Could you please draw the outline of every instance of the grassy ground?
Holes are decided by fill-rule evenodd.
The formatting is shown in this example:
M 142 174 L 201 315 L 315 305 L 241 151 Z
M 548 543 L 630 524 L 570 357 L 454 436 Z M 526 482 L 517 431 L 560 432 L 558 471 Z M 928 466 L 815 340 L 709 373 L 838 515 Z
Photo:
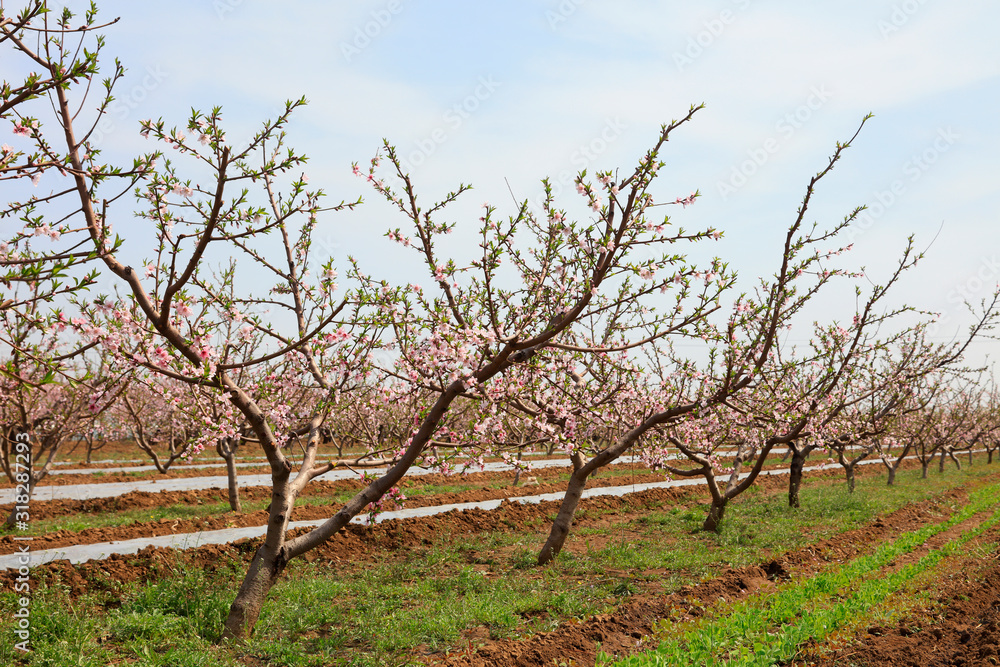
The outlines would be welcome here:
M 550 567 L 535 568 L 533 562 L 547 526 L 529 526 L 522 533 L 445 537 L 426 548 L 386 554 L 376 562 L 331 563 L 294 561 L 268 599 L 253 639 L 244 647 L 217 647 L 223 620 L 242 575 L 242 566 L 224 564 L 214 572 L 188 570 L 166 573 L 152 586 L 112 586 L 71 603 L 60 586 L 34 588 L 31 603 L 32 654 L 23 657 L 13 649 L 13 641 L 0 643 L 0 664 L 105 666 L 111 664 L 162 665 L 410 665 L 414 656 L 448 649 L 461 650 L 480 639 L 514 637 L 551 628 L 565 619 L 585 617 L 611 609 L 626 597 L 641 592 L 669 592 L 729 567 L 761 562 L 770 556 L 864 524 L 880 515 L 970 481 L 996 476 L 997 469 L 978 465 L 962 472 L 951 470 L 921 481 L 917 470 L 900 473 L 897 486 L 885 488 L 884 477 L 861 477 L 856 493 L 848 495 L 842 480 L 806 482 L 800 510 L 788 509 L 783 495 L 752 491 L 731 505 L 720 535 L 699 532 L 705 507 L 669 508 L 639 516 L 582 515 L 567 550 Z M 10 637 L 18 596 L 8 591 L 0 595 L 0 631 Z
M 656 638 L 660 645 L 653 651 L 618 662 L 602 661 L 598 663 L 625 667 L 687 665 L 765 666 L 784 663 L 794 657 L 806 641 L 823 642 L 836 631 L 850 627 L 865 627 L 872 619 L 873 613 L 892 595 L 903 591 L 920 577 L 929 573 L 946 558 L 957 554 L 970 542 L 986 533 L 1000 522 L 1000 514 L 995 513 L 1000 500 L 1000 484 L 978 489 L 967 502 L 941 523 L 924 525 L 847 562 L 833 565 L 808 579 L 790 582 L 772 591 L 765 591 L 733 605 L 721 605 L 706 617 L 693 621 L 660 623 Z M 935 536 L 957 527 L 960 531 L 938 547 L 933 547 L 918 560 L 896 568 L 888 567 L 898 558 L 919 549 Z M 986 521 L 975 521 L 981 515 Z

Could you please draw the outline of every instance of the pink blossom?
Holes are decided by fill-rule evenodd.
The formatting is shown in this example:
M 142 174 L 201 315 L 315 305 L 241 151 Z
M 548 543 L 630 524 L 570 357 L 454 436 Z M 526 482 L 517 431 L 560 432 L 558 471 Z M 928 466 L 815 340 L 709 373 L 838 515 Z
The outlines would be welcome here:
M 166 366 L 170 361 L 170 357 L 168 353 L 163 348 L 158 346 L 153 351 L 153 364 L 160 366 Z
M 680 204 L 685 208 L 689 205 L 694 203 L 696 198 L 696 193 L 692 193 L 688 197 L 684 198 L 677 198 L 675 201 L 676 204 Z
M 22 124 L 21 121 L 16 121 L 14 127 L 13 132 L 15 135 L 30 136 L 30 131 L 28 126 Z

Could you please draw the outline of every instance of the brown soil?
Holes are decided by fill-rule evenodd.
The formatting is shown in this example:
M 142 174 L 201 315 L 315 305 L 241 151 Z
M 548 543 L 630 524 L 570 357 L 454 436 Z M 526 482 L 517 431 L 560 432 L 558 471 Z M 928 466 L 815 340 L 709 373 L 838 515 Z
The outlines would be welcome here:
M 430 545 L 443 537 L 498 532 L 516 532 L 533 523 L 547 524 L 558 509 L 559 502 L 549 501 L 538 504 L 503 503 L 495 510 L 471 510 L 453 511 L 438 515 L 398 520 L 370 526 L 349 525 L 327 543 L 303 556 L 306 561 L 354 562 L 383 557 L 386 551 L 393 552 L 418 546 Z M 32 577 L 37 581 L 64 581 L 75 595 L 85 593 L 92 581 L 123 582 L 138 580 L 147 581 L 156 576 L 159 567 L 166 563 L 187 563 L 199 568 L 213 569 L 221 562 L 248 561 L 261 539 L 241 540 L 225 545 L 207 545 L 193 549 L 177 550 L 149 547 L 134 555 L 113 555 L 107 559 L 74 565 L 63 559 L 32 568 Z M 647 514 L 650 509 L 682 505 L 703 500 L 704 489 L 696 486 L 668 489 L 653 489 L 620 497 L 606 496 L 581 500 L 578 514 L 593 517 L 590 521 L 600 524 L 602 514 L 614 514 L 616 521 Z M 786 481 L 779 477 L 760 478 L 763 486 L 781 494 Z M 61 537 L 68 539 L 68 544 L 83 543 L 76 534 L 60 532 L 52 535 L 53 544 Z M 12 570 L 0 571 L 0 586 L 11 583 L 16 576 Z M 175 532 L 172 522 L 156 522 L 165 526 L 163 533 L 180 532 L 181 522 Z M 43 548 L 40 537 L 33 540 L 33 549 Z
M 33 549 L 45 549 L 219 529 L 266 525 L 268 516 L 266 509 L 239 514 L 229 513 L 198 519 L 163 519 L 152 522 L 138 522 L 122 526 L 85 529 L 81 531 L 60 530 L 33 537 Z M 132 492 L 126 497 L 80 501 L 46 501 L 53 504 L 40 512 L 34 502 L 31 506 L 31 517 L 36 520 L 45 516 L 68 516 L 73 511 L 105 512 L 125 509 L 123 503 L 130 509 L 162 506 L 173 502 L 191 503 L 193 499 L 228 502 L 227 490 L 203 491 L 167 492 L 158 493 Z M 498 499 L 504 499 L 564 491 L 565 483 L 555 482 L 524 487 L 482 488 L 459 492 L 415 496 L 407 499 L 404 507 L 413 508 Z M 342 480 L 335 482 L 320 482 L 310 486 L 311 496 L 331 495 L 342 490 L 360 490 L 361 484 L 352 480 Z M 294 510 L 292 521 L 324 519 L 331 516 L 331 503 L 326 505 L 298 505 Z M 243 501 L 268 499 L 271 493 L 270 487 L 251 487 L 240 490 Z M 16 541 L 13 535 L 0 536 L 0 554 L 16 553 L 23 542 Z M 606 477 L 593 480 L 592 488 L 632 483 L 633 477 Z M 648 473 L 634 476 L 635 483 L 664 480 L 661 474 Z M 487 481 L 509 477 L 509 473 L 476 473 L 488 477 Z M 436 475 L 437 483 L 455 483 L 455 478 Z M 385 509 L 398 509 L 387 505 Z
M 82 500 L 31 500 L 30 515 L 33 520 L 63 517 L 87 513 L 117 512 L 178 504 L 199 505 L 207 503 L 228 502 L 228 491 L 224 489 L 199 489 L 195 490 L 152 492 L 134 491 L 113 497 Z M 511 484 L 513 473 L 491 471 L 458 475 L 431 474 L 407 478 L 401 486 L 407 493 L 433 486 L 450 486 L 503 483 Z M 509 488 L 509 494 L 522 496 L 559 490 L 551 487 L 554 481 L 569 473 L 564 468 L 546 468 L 534 472 L 533 476 L 538 483 Z M 637 468 L 635 472 L 622 470 L 614 472 L 630 474 L 603 474 L 592 478 L 593 486 L 609 486 L 664 480 L 663 474 L 650 473 L 643 468 Z M 363 488 L 359 479 L 330 481 L 320 480 L 308 484 L 302 496 L 323 496 L 346 491 L 355 491 Z M 269 486 L 240 487 L 241 499 L 250 501 L 266 499 L 272 494 Z M 507 497 L 500 488 L 498 495 L 479 497 L 467 496 L 468 501 Z M 0 504 L 0 513 L 9 513 L 13 506 Z M 418 499 L 414 497 L 407 502 L 407 506 L 417 506 Z M 439 494 L 441 498 L 456 497 L 462 494 Z
M 793 664 L 799 666 L 855 665 L 859 667 L 964 667 L 1000 665 L 1000 550 L 996 550 L 984 561 L 967 562 L 957 567 L 958 572 L 936 585 L 937 595 L 933 603 L 906 616 L 893 627 L 874 626 L 857 633 L 849 645 L 823 657 L 807 657 Z M 998 531 L 993 531 L 994 540 Z
M 166 473 L 160 473 L 155 470 L 150 471 L 76 474 L 72 473 L 67 474 L 49 475 L 43 478 L 42 483 L 36 488 L 36 492 L 41 492 L 45 487 L 54 486 L 64 486 L 86 484 L 132 482 L 153 480 L 214 476 L 226 476 L 226 467 L 212 468 L 194 468 L 177 465 L 170 467 Z M 246 467 L 238 469 L 240 475 L 259 474 L 270 474 L 270 467 L 265 463 L 258 466 Z M 4 478 L 0 488 L 10 488 L 14 486 L 8 479 Z
M 147 522 L 136 522 L 121 526 L 90 528 L 79 531 L 61 530 L 33 536 L 33 548 L 37 550 L 220 529 L 266 525 L 268 516 L 266 509 L 239 514 L 227 513 L 196 519 L 168 518 Z M 161 507 L 170 504 L 202 504 L 206 502 L 228 502 L 227 490 L 223 489 L 150 493 L 133 492 L 117 497 L 78 501 L 64 500 L 33 502 L 30 507 L 30 517 L 34 520 L 78 515 Z M 545 469 L 535 476 L 539 483 L 528 486 L 474 489 L 458 492 L 411 496 L 405 503 L 405 507 L 412 508 L 499 499 L 505 499 L 565 491 L 565 482 L 555 480 L 565 471 Z M 432 475 L 411 479 L 410 489 L 420 487 L 411 483 L 419 479 L 420 486 L 462 483 L 487 483 L 512 478 L 509 472 L 472 473 L 464 477 Z M 662 474 L 645 472 L 632 475 L 600 476 L 589 481 L 588 488 L 596 488 L 662 481 Z M 335 482 L 315 482 L 309 485 L 303 495 L 313 497 L 332 496 L 338 492 L 359 490 L 362 486 L 358 480 L 339 480 Z M 322 505 L 297 505 L 292 516 L 292 521 L 325 519 L 331 516 L 331 506 L 336 503 L 331 497 L 331 503 Z M 245 502 L 265 500 L 271 496 L 271 488 L 260 486 L 241 489 L 241 499 Z M 759 477 L 757 484 L 763 488 L 780 489 L 787 485 L 785 475 Z M 0 537 L 0 554 L 16 553 L 23 543 L 16 541 L 13 534 Z M 683 487 L 685 496 L 704 497 L 704 489 L 697 487 Z M 813 477 L 840 477 L 839 468 L 813 473 Z M 10 506 L 0 506 L 0 512 L 9 514 Z M 870 465 L 869 474 L 881 472 Z M 385 509 L 398 509 L 387 505 Z
M 213 476 L 226 476 L 225 467 L 207 468 L 194 468 L 177 461 L 164 474 L 155 470 L 143 471 L 100 473 L 69 473 L 45 476 L 37 488 L 38 492 L 49 486 L 62 486 L 99 483 L 115 483 Z M 258 465 L 238 468 L 238 475 L 269 474 L 271 469 L 267 463 L 258 461 Z M 113 463 L 80 467 L 94 469 L 124 467 L 137 467 L 141 465 L 151 465 L 151 461 L 135 466 Z M 562 455 L 552 457 L 531 457 L 529 461 L 533 463 L 545 460 L 560 460 L 568 469 L 570 461 Z M 775 453 L 763 469 L 786 466 Z M 12 488 L 16 485 L 3 476 L 0 480 L 0 488 Z M 544 468 L 524 473 L 529 476 L 537 476 Z M 221 459 L 211 460 L 205 459 L 196 463 L 221 463 Z M 75 466 L 71 467 L 60 466 L 59 470 L 73 470 Z M 485 462 L 494 462 L 500 459 L 484 458 Z M 633 467 L 645 469 L 643 465 L 636 463 Z M 290 457 L 294 469 L 296 465 L 294 458 Z M 511 473 L 500 473 L 510 476 Z M 452 475 L 453 479 L 459 475 Z
M 492 532 L 512 532 L 522 530 L 533 522 L 544 521 L 558 509 L 558 503 L 550 501 L 538 504 L 503 503 L 499 508 L 489 511 L 474 509 L 448 512 L 439 515 L 398 520 L 370 526 L 349 525 L 325 544 L 303 556 L 306 561 L 349 562 L 381 557 L 386 551 L 396 551 L 422 545 L 430 545 L 444 537 Z M 189 563 L 200 568 L 223 561 L 247 561 L 260 542 L 260 538 L 252 540 L 241 540 L 225 545 L 210 545 L 181 551 L 150 547 L 132 555 L 113 555 L 108 559 L 73 565 L 64 560 L 32 568 L 32 577 L 37 581 L 61 580 L 69 585 L 74 595 L 86 593 L 88 580 L 101 579 L 100 572 L 110 581 L 148 580 L 155 575 L 157 564 L 176 562 Z M 654 508 L 677 504 L 692 492 L 689 489 L 657 489 L 641 492 L 624 497 L 599 497 L 583 500 L 580 509 L 596 513 L 632 511 L 645 513 Z M 13 570 L 0 571 L 0 586 L 12 582 L 16 575 Z M 35 537 L 33 548 L 40 543 Z M 293 536 L 304 531 L 292 531 Z
M 762 565 L 729 570 L 714 578 L 665 596 L 641 595 L 609 614 L 600 615 L 582 622 L 565 624 L 553 632 L 541 633 L 526 639 L 489 642 L 471 651 L 447 657 L 431 656 L 425 659 L 430 665 L 466 665 L 474 667 L 538 667 L 555 664 L 594 665 L 598 648 L 605 653 L 621 657 L 652 648 L 643 642 L 652 632 L 654 622 L 661 619 L 687 620 L 701 616 L 707 608 L 719 602 L 730 602 L 772 585 L 775 580 L 810 576 L 832 561 L 841 562 L 858 556 L 878 544 L 929 523 L 944 520 L 943 505 L 965 503 L 968 489 L 954 489 L 935 499 L 907 506 L 864 527 L 838 535 L 793 552 L 789 552 Z
M 475 655 L 427 656 L 431 664 L 466 665 L 527 666 L 559 664 L 593 665 L 598 641 L 605 652 L 622 655 L 635 652 L 656 619 L 696 617 L 721 598 L 728 601 L 739 598 L 779 580 L 817 570 L 828 562 L 852 558 L 881 542 L 925 524 L 941 520 L 945 505 L 961 504 L 968 497 L 966 488 L 946 492 L 936 499 L 910 505 L 854 531 L 823 540 L 801 550 L 784 554 L 762 565 L 729 570 L 717 577 L 667 595 L 638 594 L 614 611 L 580 622 L 570 622 L 553 631 L 525 639 L 490 642 L 477 648 Z M 349 526 L 303 559 L 343 565 L 384 558 L 385 554 L 427 545 L 451 536 L 520 531 L 535 522 L 545 524 L 558 508 L 556 501 L 533 505 L 506 502 L 494 511 L 471 510 L 390 522 L 369 527 Z M 180 551 L 148 547 L 139 553 L 74 566 L 62 560 L 32 569 L 33 581 L 62 582 L 73 596 L 106 590 L 112 598 L 120 593 L 119 582 L 150 582 L 181 563 L 209 571 L 232 566 L 237 574 L 245 567 L 261 540 L 257 539 Z M 684 487 L 677 489 L 657 489 L 625 496 L 585 499 L 579 508 L 585 524 L 598 523 L 614 514 L 617 521 L 666 506 L 675 507 L 703 500 L 704 488 Z M 761 478 L 761 485 L 775 495 L 783 492 L 788 481 L 780 476 Z M 16 572 L 0 571 L 0 586 L 12 585 Z M 840 478 L 840 470 L 829 470 L 824 476 Z M 994 587 L 1000 592 L 1000 571 Z
M 194 468 L 179 463 L 169 467 L 166 473 L 161 473 L 155 470 L 132 472 L 92 473 L 72 473 L 53 475 L 47 475 L 37 487 L 39 491 L 48 486 L 62 486 L 97 483 L 111 483 L 214 476 L 226 476 L 225 467 L 207 468 Z M 237 468 L 238 475 L 268 474 L 272 471 L 266 462 L 255 462 L 259 465 Z M 11 488 L 15 486 L 6 477 L 0 480 L 0 488 Z M 103 466 L 94 466 L 94 468 L 130 467 L 116 464 L 108 464 Z M 570 465 L 569 460 L 564 458 L 556 459 L 564 462 L 566 468 Z M 547 460 L 539 457 L 533 457 L 532 462 Z M 537 475 L 539 471 L 531 471 L 526 475 Z M 451 475 L 451 479 L 457 479 L 461 475 Z M 509 477 L 513 473 L 501 473 Z M 296 464 L 293 460 L 293 469 L 296 469 Z M 636 463 L 636 467 L 644 467 Z M 492 459 L 485 459 L 488 463 Z

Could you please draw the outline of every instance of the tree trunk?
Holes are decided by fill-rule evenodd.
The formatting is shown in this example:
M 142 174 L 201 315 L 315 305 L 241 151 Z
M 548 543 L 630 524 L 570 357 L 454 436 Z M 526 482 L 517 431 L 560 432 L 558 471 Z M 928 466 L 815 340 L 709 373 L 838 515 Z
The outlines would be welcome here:
M 791 460 L 789 476 L 789 489 L 788 498 L 789 506 L 795 508 L 800 507 L 800 500 L 799 496 L 805 460 L 805 452 L 794 451 Z
M 296 488 L 288 483 L 288 472 L 277 472 L 273 474 L 271 503 L 264 542 L 257 550 L 225 621 L 222 639 L 244 639 L 252 633 L 268 593 L 284 570 L 289 560 L 286 538 L 286 533 L 297 494 Z
M 845 472 L 847 481 L 847 485 L 849 493 L 853 493 L 855 489 L 856 484 L 855 480 L 855 476 L 854 465 L 853 464 L 845 466 Z
M 896 467 L 891 465 L 888 470 L 887 486 L 891 486 L 895 484 L 896 471 Z
M 216 447 L 217 453 L 223 458 L 226 463 L 228 491 L 228 499 L 232 512 L 241 513 L 242 511 L 239 493 L 235 453 L 238 446 L 238 441 L 228 438 L 217 440 Z
M 569 533 L 575 511 L 579 503 L 587 481 L 587 475 L 582 474 L 578 468 L 571 476 L 559 513 L 551 528 L 549 537 L 539 553 L 537 560 L 538 565 L 543 565 L 554 559 L 561 550 Z
M 27 483 L 28 491 L 23 503 L 15 495 L 15 502 L 4 524 L 7 529 L 13 528 L 17 522 L 17 515 L 19 512 L 26 512 L 35 486 L 36 485 L 32 482 Z M 18 490 L 16 486 L 14 490 Z
M 225 458 L 227 471 L 228 493 L 228 497 L 230 505 L 232 511 L 238 513 L 242 513 L 238 484 L 236 463 L 234 454 L 230 453 L 228 457 Z
M 267 594 L 287 565 L 287 561 L 284 556 L 284 548 L 270 549 L 266 542 L 257 551 L 245 578 L 230 609 L 229 614 L 225 622 L 222 639 L 242 639 L 249 636 L 257 621 Z
M 932 457 L 930 458 L 921 460 L 922 469 L 922 473 L 921 478 L 926 480 L 928 476 L 928 469 L 932 461 Z
M 711 507 L 703 525 L 703 530 L 720 533 L 720 525 L 723 518 L 728 500 L 724 495 L 720 499 L 713 499 Z
M 993 451 L 995 450 L 988 450 L 988 457 L 987 464 L 992 464 L 993 460 Z

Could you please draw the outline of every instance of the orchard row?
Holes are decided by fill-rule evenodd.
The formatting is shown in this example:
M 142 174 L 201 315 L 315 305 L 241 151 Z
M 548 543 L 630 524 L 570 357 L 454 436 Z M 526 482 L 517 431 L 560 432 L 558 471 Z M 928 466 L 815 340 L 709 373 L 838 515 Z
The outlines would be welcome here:
M 318 257 L 313 232 L 363 203 L 360 196 L 333 203 L 302 172 L 307 158 L 286 145 L 285 127 L 304 100 L 291 101 L 246 144 L 228 143 L 221 109 L 194 112 L 177 127 L 159 118 L 140 123 L 151 150 L 125 165 L 107 163 L 93 140 L 124 71 L 120 62 L 100 73 L 104 29 L 94 8 L 82 15 L 28 1 L 21 11 L 0 14 L 0 46 L 27 75 L 0 88 L 0 124 L 13 130 L 12 144 L 0 147 L 0 180 L 12 199 L 4 203 L 0 306 L 3 373 L 0 382 L 5 471 L 20 484 L 11 442 L 24 431 L 35 441 L 29 491 L 47 474 L 64 444 L 73 438 L 132 438 L 161 470 L 212 447 L 231 465 L 240 446 L 266 456 L 274 486 L 266 534 L 226 620 L 227 638 L 251 633 L 268 592 L 289 562 L 324 543 L 357 515 L 378 505 L 416 465 L 454 471 L 496 456 L 523 466 L 522 453 L 540 448 L 567 456 L 573 469 L 561 508 L 537 561 L 544 565 L 561 551 L 588 478 L 626 454 L 672 476 L 705 478 L 713 501 L 704 528 L 718 531 L 728 502 L 752 486 L 775 447 L 790 453 L 789 503 L 796 506 L 805 458 L 819 450 L 843 465 L 850 484 L 858 461 L 878 455 L 892 474 L 907 456 L 919 456 L 923 466 L 969 448 L 997 449 L 998 397 L 993 384 L 962 360 L 971 340 L 990 333 L 997 320 L 997 295 L 971 307 L 976 322 L 961 341 L 937 344 L 926 335 L 931 319 L 916 306 L 894 304 L 890 291 L 921 257 L 909 241 L 882 282 L 846 268 L 840 234 L 858 219 L 862 206 L 826 226 L 806 221 L 816 190 L 858 135 L 840 144 L 807 184 L 801 203 L 772 249 L 773 272 L 748 284 L 723 259 L 695 260 L 723 231 L 713 228 L 686 230 L 656 208 L 689 206 L 697 196 L 661 195 L 657 181 L 666 142 L 700 107 L 663 126 L 632 168 L 576 175 L 577 200 L 558 202 L 548 181 L 540 208 L 524 202 L 508 215 L 485 203 L 475 225 L 478 244 L 459 258 L 441 253 L 455 201 L 471 187 L 462 183 L 438 201 L 425 201 L 390 143 L 353 172 L 399 217 L 385 237 L 407 249 L 424 278 L 413 285 L 350 260 L 341 277 L 331 258 Z M 310 480 L 341 466 L 385 468 L 323 524 L 295 537 L 287 533 L 295 502 Z M 852 285 L 858 306 L 849 321 L 800 322 L 838 284 Z M 791 327 L 809 329 L 810 344 L 794 349 L 784 342 Z M 114 232 L 114 226 L 151 243 L 139 250 Z M 340 457 L 321 461 L 320 445 L 333 441 Z M 114 294 L 94 294 L 98 280 L 115 282 Z

